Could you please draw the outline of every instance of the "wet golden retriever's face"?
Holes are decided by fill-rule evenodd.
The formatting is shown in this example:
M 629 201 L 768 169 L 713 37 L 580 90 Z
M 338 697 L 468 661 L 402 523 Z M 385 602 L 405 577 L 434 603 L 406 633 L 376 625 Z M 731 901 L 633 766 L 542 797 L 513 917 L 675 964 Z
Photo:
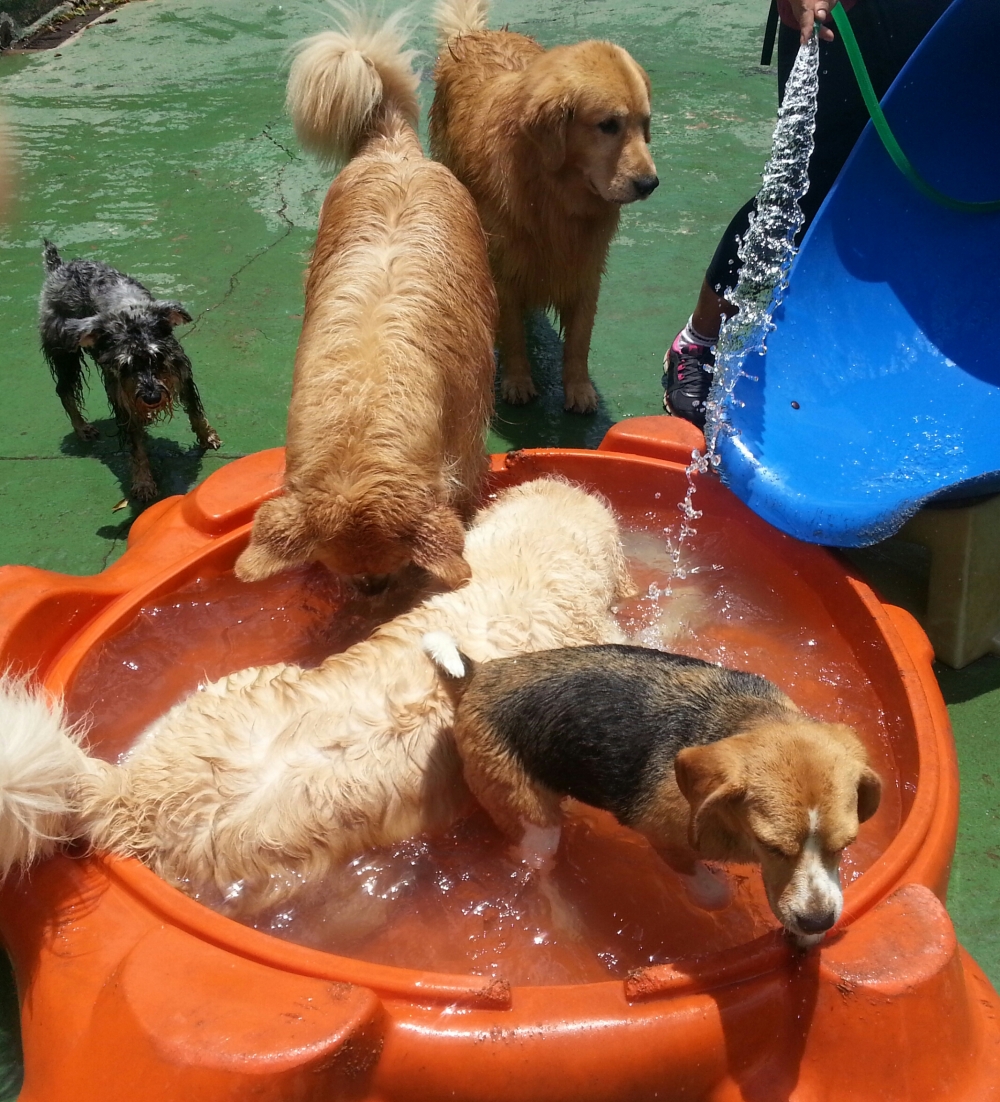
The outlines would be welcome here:
M 608 43 L 594 41 L 548 51 L 525 72 L 529 90 L 523 127 L 538 147 L 544 168 L 570 176 L 579 174 L 585 187 L 608 203 L 623 204 L 647 198 L 659 183 L 649 149 L 650 85 L 644 70 L 623 50 Z

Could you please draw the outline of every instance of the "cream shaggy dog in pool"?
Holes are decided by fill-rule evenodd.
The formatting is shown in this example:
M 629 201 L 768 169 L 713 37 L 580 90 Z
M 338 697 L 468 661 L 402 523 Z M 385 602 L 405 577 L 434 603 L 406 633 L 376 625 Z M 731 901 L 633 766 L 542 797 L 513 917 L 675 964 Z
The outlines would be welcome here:
M 420 644 L 427 632 L 447 632 L 477 661 L 570 645 L 623 641 L 611 611 L 614 602 L 632 591 L 616 521 L 603 500 L 560 480 L 540 479 L 501 492 L 495 502 L 480 512 L 466 538 L 465 553 L 473 577 L 465 588 L 436 596 L 376 630 L 371 637 L 309 671 L 288 664 L 246 669 L 206 686 L 179 703 L 144 732 L 120 766 L 90 757 L 57 706 L 13 681 L 0 682 L 0 875 L 52 851 L 61 839 L 83 839 L 97 849 L 139 858 L 164 878 L 192 892 L 212 888 L 230 896 L 233 911 L 246 915 L 281 902 L 360 851 L 447 826 L 468 799 L 451 734 L 454 705 L 443 678 Z

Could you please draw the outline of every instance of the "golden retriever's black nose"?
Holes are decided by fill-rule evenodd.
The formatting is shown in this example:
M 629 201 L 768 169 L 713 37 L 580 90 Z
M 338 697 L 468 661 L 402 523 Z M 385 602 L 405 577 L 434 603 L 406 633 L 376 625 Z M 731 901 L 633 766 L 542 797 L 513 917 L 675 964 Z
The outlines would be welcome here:
M 797 916 L 796 923 L 803 934 L 814 934 L 824 932 L 832 927 L 837 919 L 833 910 L 814 914 Z
M 657 175 L 648 175 L 633 178 L 632 183 L 638 197 L 643 199 L 647 197 L 658 187 L 659 181 Z

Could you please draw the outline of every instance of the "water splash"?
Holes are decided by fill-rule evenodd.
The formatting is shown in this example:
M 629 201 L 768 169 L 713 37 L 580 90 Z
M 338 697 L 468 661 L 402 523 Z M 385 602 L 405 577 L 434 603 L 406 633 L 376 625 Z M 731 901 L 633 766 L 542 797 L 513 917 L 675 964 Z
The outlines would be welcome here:
M 771 155 L 764 169 L 762 186 L 757 197 L 756 212 L 751 214 L 748 230 L 737 251 L 742 264 L 735 289 L 727 289 L 724 296 L 738 311 L 723 323 L 716 346 L 713 382 L 706 405 L 705 452 L 695 450 L 687 470 L 687 492 L 678 506 L 682 517 L 677 539 L 667 543 L 674 578 L 684 579 L 688 573 L 681 560 L 684 545 L 696 531 L 694 524 L 703 514 L 692 504 L 696 488 L 695 477 L 719 469 L 718 443 L 723 434 L 734 432 L 727 412 L 735 402 L 734 390 L 741 377 L 753 377 L 744 369 L 751 355 L 765 355 L 767 334 L 774 328 L 772 317 L 787 289 L 787 273 L 796 253 L 795 238 L 805 220 L 799 202 L 809 187 L 808 165 L 813 150 L 818 83 L 819 43 L 816 34 L 800 48 L 788 80 L 773 136 Z

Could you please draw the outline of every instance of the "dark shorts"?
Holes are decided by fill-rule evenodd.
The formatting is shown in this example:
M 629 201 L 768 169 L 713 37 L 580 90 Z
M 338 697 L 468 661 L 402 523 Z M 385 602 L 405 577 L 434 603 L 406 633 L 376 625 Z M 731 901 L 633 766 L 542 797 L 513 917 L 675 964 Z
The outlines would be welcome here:
M 869 118 L 840 35 L 832 42 L 820 42 L 820 75 L 814 150 L 809 167 L 810 186 L 801 203 L 805 217 L 804 232 L 835 181 Z M 880 100 L 914 50 L 946 8 L 951 0 L 859 0 L 848 15 L 876 92 Z M 735 214 L 720 242 L 705 277 L 710 287 L 720 294 L 736 285 L 740 264 L 737 253 L 739 241 L 747 232 L 749 215 L 756 202 L 752 199 Z M 779 104 L 797 52 L 800 32 L 782 24 L 778 28 L 778 72 Z

